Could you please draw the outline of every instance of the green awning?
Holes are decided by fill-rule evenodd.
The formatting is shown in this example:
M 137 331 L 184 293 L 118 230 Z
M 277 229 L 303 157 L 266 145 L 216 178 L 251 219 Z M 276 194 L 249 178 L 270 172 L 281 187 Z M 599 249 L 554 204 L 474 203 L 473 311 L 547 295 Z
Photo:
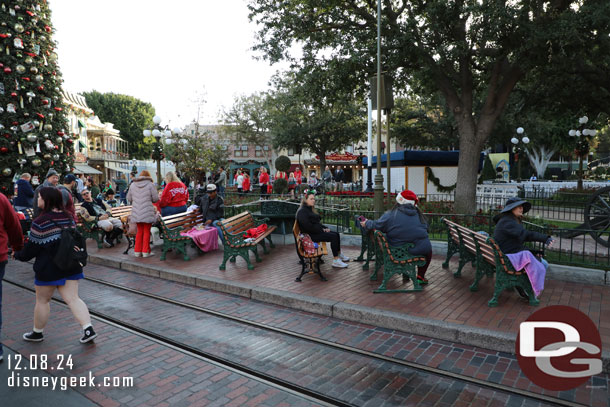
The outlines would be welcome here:
M 86 149 L 87 148 L 86 144 L 83 143 L 83 142 L 79 140 L 79 144 L 82 149 Z
M 87 128 L 84 122 L 80 119 L 78 119 L 78 126 L 85 129 Z

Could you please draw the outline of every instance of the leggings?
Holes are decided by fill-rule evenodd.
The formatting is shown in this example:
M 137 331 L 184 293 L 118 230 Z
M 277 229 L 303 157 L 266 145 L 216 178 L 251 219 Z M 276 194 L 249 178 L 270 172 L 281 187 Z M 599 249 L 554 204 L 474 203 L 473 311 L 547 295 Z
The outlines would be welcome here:
M 338 232 L 330 231 L 332 232 L 326 232 L 315 234 L 310 234 L 312 241 L 317 242 L 330 242 L 332 252 L 334 257 L 337 257 L 341 251 L 340 244 L 340 236 Z

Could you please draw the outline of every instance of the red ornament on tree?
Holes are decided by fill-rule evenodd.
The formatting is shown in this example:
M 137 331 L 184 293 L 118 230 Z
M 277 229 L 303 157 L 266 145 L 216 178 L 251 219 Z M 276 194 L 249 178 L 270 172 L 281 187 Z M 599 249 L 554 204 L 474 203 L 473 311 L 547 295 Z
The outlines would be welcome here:
M 44 115 L 39 113 L 36 113 L 36 114 L 39 118 L 44 119 Z
M 5 154 L 10 150 L 6 147 L 1 147 L 0 150 L 1 153 Z
M 53 108 L 57 111 L 61 111 L 64 110 L 60 107 L 55 107 Z
M 11 73 L 12 71 L 13 70 L 9 67 L 5 67 L 4 70 L 5 73 Z
M 48 32 L 50 33 L 52 29 L 51 28 L 50 26 L 46 25 L 45 25 L 44 29 Z

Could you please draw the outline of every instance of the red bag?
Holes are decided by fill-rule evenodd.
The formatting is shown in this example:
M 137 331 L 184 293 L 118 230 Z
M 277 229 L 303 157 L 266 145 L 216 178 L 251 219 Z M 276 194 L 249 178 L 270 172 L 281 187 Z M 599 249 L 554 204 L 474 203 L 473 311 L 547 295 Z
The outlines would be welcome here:
M 244 238 L 253 238 L 255 239 L 264 234 L 267 230 L 268 226 L 265 224 L 261 224 L 261 225 L 255 228 L 248 229 L 246 233 L 244 234 Z
M 303 252 L 307 255 L 314 255 L 316 252 L 316 248 L 314 243 L 311 238 L 308 234 L 300 234 L 299 237 L 300 242 Z

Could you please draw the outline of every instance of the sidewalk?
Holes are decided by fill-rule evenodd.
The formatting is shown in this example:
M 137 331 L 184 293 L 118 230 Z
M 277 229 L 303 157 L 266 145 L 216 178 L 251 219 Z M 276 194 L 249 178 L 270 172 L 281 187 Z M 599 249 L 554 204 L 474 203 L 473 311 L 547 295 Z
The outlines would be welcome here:
M 189 248 L 190 261 L 186 262 L 178 254 L 168 253 L 166 261 L 160 261 L 160 247 L 155 248 L 156 255 L 149 258 L 136 258 L 132 255 L 123 255 L 125 244 L 109 249 L 99 249 L 91 242 L 88 247 L 91 263 L 103 265 L 239 295 L 258 300 L 334 317 L 412 333 L 513 354 L 514 344 L 520 323 L 536 310 L 549 305 L 567 305 L 577 308 L 589 316 L 599 328 L 602 339 L 605 372 L 610 364 L 610 287 L 548 280 L 537 307 L 531 307 L 514 293 L 503 292 L 497 308 L 486 306 L 493 294 L 493 281 L 485 278 L 479 283 L 479 292 L 470 292 L 468 288 L 474 276 L 474 270 L 467 264 L 458 280 L 451 275 L 457 268 L 457 260 L 453 260 L 447 270 L 440 267 L 444 258 L 435 254 L 426 276 L 431 283 L 420 293 L 373 294 L 373 290 L 381 283 L 369 281 L 370 272 L 361 270 L 362 263 L 351 261 L 346 269 L 331 269 L 331 257 L 327 255 L 326 262 L 321 268 L 328 281 L 323 283 L 316 275 L 306 275 L 301 283 L 294 282 L 301 269 L 293 245 L 278 245 L 267 255 L 261 254 L 262 263 L 255 263 L 255 270 L 247 270 L 245 262 L 239 257 L 235 263 L 227 262 L 226 272 L 217 269 L 222 260 L 222 247 L 217 251 L 198 256 L 195 249 Z M 343 252 L 353 259 L 360 253 L 358 247 L 344 247 Z M 395 276 L 387 288 L 396 288 L 400 283 L 400 278 Z

